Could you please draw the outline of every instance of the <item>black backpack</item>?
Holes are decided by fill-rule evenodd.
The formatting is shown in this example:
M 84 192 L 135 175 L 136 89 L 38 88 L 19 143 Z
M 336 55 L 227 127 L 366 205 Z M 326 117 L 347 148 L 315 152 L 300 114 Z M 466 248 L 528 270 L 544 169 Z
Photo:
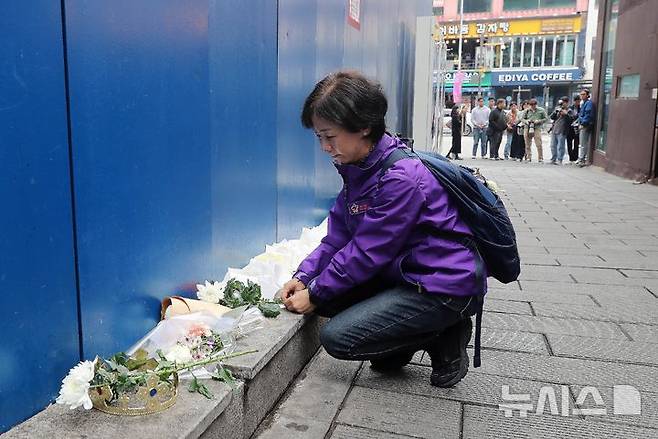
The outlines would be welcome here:
M 458 166 L 439 154 L 415 152 L 407 148 L 398 148 L 390 154 L 384 162 L 380 171 L 380 177 L 399 160 L 409 158 L 420 160 L 446 190 L 456 206 L 461 218 L 469 227 L 473 234 L 472 238 L 466 235 L 432 229 L 426 232 L 448 239 L 453 239 L 472 249 L 480 255 L 488 274 L 503 283 L 516 281 L 520 273 L 520 260 L 513 226 L 502 201 L 486 184 L 486 179 L 473 169 L 463 166 Z M 474 367 L 480 367 L 480 331 L 483 297 L 479 295 L 480 302 L 476 318 L 476 327 Z M 476 261 L 476 277 L 480 277 L 483 271 Z

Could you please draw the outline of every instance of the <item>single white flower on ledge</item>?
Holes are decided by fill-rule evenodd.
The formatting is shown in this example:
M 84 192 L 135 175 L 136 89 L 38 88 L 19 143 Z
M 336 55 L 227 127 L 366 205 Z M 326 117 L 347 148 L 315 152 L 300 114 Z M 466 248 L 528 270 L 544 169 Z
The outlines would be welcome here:
M 82 406 L 88 410 L 92 408 L 92 402 L 88 394 L 90 383 L 94 377 L 95 373 L 95 366 L 96 360 L 92 361 L 83 361 L 70 370 L 69 374 L 63 379 L 62 384 L 58 398 L 56 399 L 56 403 L 70 406 L 70 410 Z
M 197 296 L 200 300 L 212 303 L 219 303 L 219 301 L 223 296 L 224 284 L 216 281 L 214 282 L 210 282 L 206 280 L 204 284 L 197 284 Z
M 174 362 L 180 365 L 192 362 L 192 354 L 189 348 L 176 343 L 165 355 L 165 358 L 169 361 Z

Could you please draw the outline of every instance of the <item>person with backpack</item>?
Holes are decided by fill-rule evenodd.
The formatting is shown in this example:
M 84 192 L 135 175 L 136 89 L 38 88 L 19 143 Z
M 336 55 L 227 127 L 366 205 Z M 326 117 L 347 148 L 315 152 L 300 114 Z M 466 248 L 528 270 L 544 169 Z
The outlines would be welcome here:
M 331 318 L 320 330 L 320 340 L 326 352 L 335 358 L 358 361 L 369 360 L 372 368 L 383 373 L 398 370 L 410 362 L 415 352 L 425 350 L 431 358 L 432 370 L 430 384 L 440 387 L 452 387 L 467 374 L 469 363 L 466 347 L 472 335 L 471 315 L 476 314 L 476 355 L 474 365 L 479 367 L 479 323 L 489 270 L 496 273 L 500 267 L 485 265 L 484 260 L 492 249 L 476 247 L 474 231 L 466 223 L 458 206 L 466 206 L 470 199 L 487 199 L 494 204 L 499 202 L 496 196 L 473 178 L 450 178 L 440 181 L 438 177 L 465 170 L 444 158 L 416 155 L 398 139 L 385 132 L 387 101 L 379 84 L 356 72 L 338 72 L 329 75 L 316 84 L 304 103 L 301 118 L 303 126 L 314 131 L 324 152 L 330 155 L 344 183 L 329 214 L 327 234 L 316 249 L 302 261 L 293 278 L 278 292 L 288 310 L 299 313 L 314 313 Z M 474 191 L 483 191 L 483 195 L 454 191 L 451 185 L 456 180 L 472 182 Z M 507 224 L 503 219 L 500 235 L 505 237 Z M 452 194 L 464 193 L 463 202 Z M 502 203 L 494 211 L 503 212 Z M 434 162 L 433 172 L 427 165 Z

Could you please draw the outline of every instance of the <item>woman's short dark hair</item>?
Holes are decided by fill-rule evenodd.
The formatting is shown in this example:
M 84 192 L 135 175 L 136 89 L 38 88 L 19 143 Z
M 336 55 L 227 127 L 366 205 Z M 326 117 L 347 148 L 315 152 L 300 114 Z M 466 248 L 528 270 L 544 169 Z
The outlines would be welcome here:
M 313 128 L 312 117 L 316 116 L 338 125 L 350 132 L 357 132 L 361 130 L 370 128 L 369 138 L 374 142 L 378 142 L 386 131 L 385 118 L 387 110 L 387 101 L 380 84 L 367 78 L 358 72 L 350 71 L 338 71 L 327 76 L 316 84 L 313 90 L 307 97 L 302 110 L 301 119 L 303 126 L 307 128 Z

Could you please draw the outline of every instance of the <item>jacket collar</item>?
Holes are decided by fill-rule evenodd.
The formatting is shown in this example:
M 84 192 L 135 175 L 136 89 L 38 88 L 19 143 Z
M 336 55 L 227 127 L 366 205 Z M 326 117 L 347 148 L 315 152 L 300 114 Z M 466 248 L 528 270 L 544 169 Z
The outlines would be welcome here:
M 359 163 L 351 164 L 335 164 L 335 166 L 344 179 L 349 181 L 365 179 L 369 177 L 380 168 L 383 161 L 393 150 L 404 146 L 400 140 L 385 133 L 379 141 L 375 145 L 373 149 L 366 158 Z

